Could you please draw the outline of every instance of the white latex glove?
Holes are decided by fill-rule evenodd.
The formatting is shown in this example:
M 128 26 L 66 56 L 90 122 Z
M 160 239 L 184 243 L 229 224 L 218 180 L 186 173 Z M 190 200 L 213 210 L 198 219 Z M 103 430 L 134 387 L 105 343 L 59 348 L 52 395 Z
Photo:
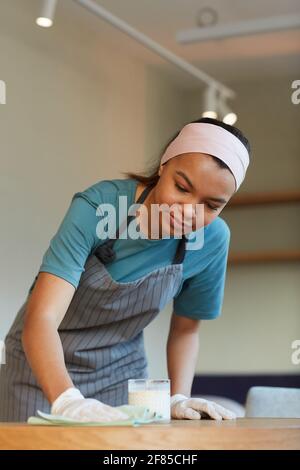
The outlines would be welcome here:
M 84 398 L 79 389 L 73 388 L 69 388 L 60 395 L 53 403 L 51 407 L 51 414 L 68 418 L 81 422 L 104 422 L 128 419 L 128 415 L 115 408 L 105 404 L 95 399 L 88 398 Z
M 236 417 L 235 413 L 226 409 L 214 402 L 199 398 L 189 398 L 181 394 L 176 394 L 171 397 L 171 418 L 176 419 L 201 419 L 201 414 L 205 413 L 206 414 L 213 419 L 217 420 L 228 419 L 235 419 Z

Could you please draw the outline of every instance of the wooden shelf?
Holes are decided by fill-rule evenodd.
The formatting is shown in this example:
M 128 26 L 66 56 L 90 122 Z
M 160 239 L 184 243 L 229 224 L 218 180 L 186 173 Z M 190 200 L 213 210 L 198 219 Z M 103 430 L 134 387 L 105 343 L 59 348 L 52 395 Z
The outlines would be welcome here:
M 234 208 L 256 206 L 262 206 L 278 204 L 295 203 L 300 203 L 300 190 L 295 190 L 293 191 L 281 191 L 265 193 L 244 194 L 233 196 L 233 197 L 226 206 L 224 210 L 227 208 Z M 235 264 L 252 263 L 286 262 L 295 261 L 300 261 L 300 250 L 277 250 L 275 251 L 229 253 L 228 258 L 228 264 L 231 265 Z
M 262 252 L 258 252 L 232 253 L 228 255 L 228 264 L 230 265 L 234 264 L 251 263 L 258 263 L 281 262 L 300 261 L 300 250 L 281 251 L 277 250 L 278 251 Z
M 300 191 L 283 191 L 279 192 L 261 193 L 248 194 L 244 194 L 233 196 L 226 206 L 224 210 L 227 208 L 232 208 L 244 206 L 249 206 L 268 205 L 277 204 L 296 203 L 300 202 Z

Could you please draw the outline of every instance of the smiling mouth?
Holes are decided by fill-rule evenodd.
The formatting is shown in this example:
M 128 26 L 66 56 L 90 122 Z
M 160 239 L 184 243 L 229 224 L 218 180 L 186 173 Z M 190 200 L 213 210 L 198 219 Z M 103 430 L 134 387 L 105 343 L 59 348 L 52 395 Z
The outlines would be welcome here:
M 191 226 L 188 222 L 185 223 L 184 219 L 181 221 L 180 221 L 177 219 L 175 219 L 173 214 L 171 212 L 170 215 L 170 224 L 173 228 L 175 225 L 180 226 L 181 224 L 182 228 L 190 228 Z

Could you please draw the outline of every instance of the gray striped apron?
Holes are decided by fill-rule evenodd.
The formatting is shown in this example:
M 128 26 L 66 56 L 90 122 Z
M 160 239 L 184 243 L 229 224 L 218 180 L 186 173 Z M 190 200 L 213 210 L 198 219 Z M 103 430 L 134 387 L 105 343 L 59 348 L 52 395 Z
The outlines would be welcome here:
M 157 269 L 134 281 L 121 283 L 114 280 L 104 265 L 114 260 L 115 254 L 112 248 L 115 239 L 108 239 L 91 253 L 87 259 L 81 279 L 58 330 L 63 348 L 66 367 L 73 382 L 85 397 L 97 399 L 111 406 L 117 406 L 128 403 L 128 379 L 148 377 L 148 365 L 144 345 L 144 329 L 177 293 L 181 285 L 186 238 L 180 238 L 172 264 Z M 25 301 L 20 309 L 5 341 L 6 351 L 6 364 L 0 367 L 0 421 L 26 421 L 29 416 L 35 415 L 37 409 L 50 412 L 50 405 L 38 384 L 25 357 L 21 340 L 25 310 L 28 299 L 36 281 L 37 275 Z M 142 203 L 152 187 L 148 185 L 136 203 Z M 126 225 L 134 216 L 128 216 Z M 50 378 L 53 371 L 49 370 Z M 120 236 L 118 229 L 116 237 Z

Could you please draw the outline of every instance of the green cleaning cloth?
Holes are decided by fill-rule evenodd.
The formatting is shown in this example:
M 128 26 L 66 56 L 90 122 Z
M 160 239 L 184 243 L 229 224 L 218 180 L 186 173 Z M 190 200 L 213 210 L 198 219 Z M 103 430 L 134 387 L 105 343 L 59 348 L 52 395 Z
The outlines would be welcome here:
M 28 424 L 37 425 L 72 426 L 138 426 L 142 424 L 157 422 L 163 417 L 155 412 L 152 412 L 147 408 L 143 406 L 125 405 L 114 407 L 128 415 L 128 419 L 111 421 L 109 422 L 80 422 L 72 419 L 45 413 L 37 410 L 38 417 L 34 416 L 28 418 Z

